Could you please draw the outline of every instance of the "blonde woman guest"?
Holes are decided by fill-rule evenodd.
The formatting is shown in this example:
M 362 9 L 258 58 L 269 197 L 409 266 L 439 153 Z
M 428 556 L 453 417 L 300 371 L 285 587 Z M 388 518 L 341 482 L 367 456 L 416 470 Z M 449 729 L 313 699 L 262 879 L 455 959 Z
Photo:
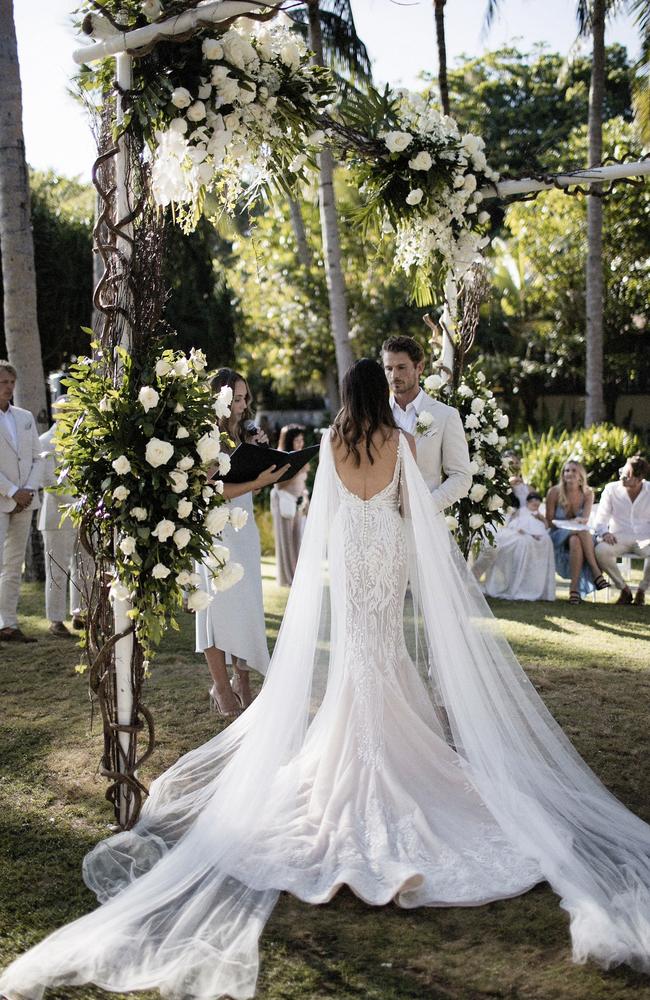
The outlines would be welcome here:
M 287 587 L 291 586 L 298 558 L 309 500 L 309 496 L 306 486 L 309 465 L 305 465 L 292 479 L 274 485 L 271 495 L 271 509 L 274 527 L 276 562 L 276 578 L 278 585 Z M 305 446 L 305 427 L 298 424 L 288 424 L 281 429 L 278 445 L 278 450 L 289 452 L 302 450 Z
M 554 548 L 556 571 L 562 577 L 570 580 L 569 604 L 579 604 L 582 597 L 597 589 L 603 589 L 608 586 L 595 557 L 593 536 L 588 530 L 574 530 L 559 528 L 553 524 L 553 520 L 571 520 L 587 525 L 593 505 L 594 494 L 587 482 L 587 474 L 583 465 L 573 460 L 568 460 L 563 467 L 559 483 L 549 489 L 546 499 L 546 518 Z
M 203 564 L 199 570 L 204 579 L 204 589 L 213 594 L 210 606 L 196 614 L 196 651 L 204 653 L 213 681 L 210 696 L 211 708 L 225 718 L 236 716 L 252 702 L 249 674 L 251 668 L 264 675 L 268 666 L 269 656 L 266 638 L 262 588 L 260 540 L 254 517 L 252 493 L 274 483 L 289 468 L 272 465 L 253 481 L 239 484 L 224 484 L 224 495 L 228 501 L 234 501 L 248 513 L 247 523 L 237 532 L 228 524 L 222 534 L 222 544 L 228 548 L 230 561 L 239 563 L 244 569 L 244 577 L 228 591 L 211 591 L 210 574 Z M 226 432 L 236 446 L 244 440 L 254 443 L 267 443 L 264 433 L 246 434 L 245 425 L 251 418 L 251 393 L 246 380 L 238 372 L 226 368 L 219 371 L 211 384 L 216 396 L 224 386 L 229 386 L 233 393 L 229 417 L 220 421 L 221 430 Z M 227 673 L 230 663 L 233 669 L 232 683 Z

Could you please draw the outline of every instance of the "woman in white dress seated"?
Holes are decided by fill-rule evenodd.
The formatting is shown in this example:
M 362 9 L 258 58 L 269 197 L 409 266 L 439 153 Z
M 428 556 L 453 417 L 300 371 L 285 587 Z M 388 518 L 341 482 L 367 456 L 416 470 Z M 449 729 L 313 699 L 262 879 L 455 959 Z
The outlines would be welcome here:
M 490 597 L 508 600 L 540 600 L 551 601 L 555 599 L 555 566 L 553 546 L 547 531 L 545 520 L 539 512 L 542 498 L 539 493 L 529 492 L 524 506 L 520 506 L 518 497 L 513 496 L 515 511 L 505 526 L 499 529 L 495 537 L 495 550 L 494 557 L 486 575 L 484 591 Z
M 260 541 L 253 510 L 253 492 L 272 484 L 286 471 L 287 465 L 278 470 L 272 466 L 251 482 L 224 485 L 224 496 L 229 500 L 237 500 L 237 504 L 248 513 L 245 526 L 236 532 L 228 523 L 222 533 L 221 542 L 229 549 L 229 561 L 239 563 L 244 569 L 243 578 L 228 590 L 214 592 L 211 588 L 211 574 L 205 565 L 200 565 L 199 572 L 203 579 L 203 589 L 212 594 L 211 605 L 196 614 L 196 651 L 204 653 L 213 681 L 209 694 L 211 708 L 224 717 L 236 716 L 252 702 L 249 674 L 251 668 L 264 675 L 269 663 L 263 602 Z M 235 371 L 226 368 L 219 371 L 211 384 L 216 396 L 224 386 L 229 386 L 233 393 L 229 416 L 220 421 L 220 429 L 228 434 L 236 447 L 245 438 L 253 443 L 267 443 L 262 431 L 247 435 L 243 429 L 251 417 L 250 407 L 251 395 L 247 381 Z M 232 664 L 233 679 L 231 684 L 227 667 Z

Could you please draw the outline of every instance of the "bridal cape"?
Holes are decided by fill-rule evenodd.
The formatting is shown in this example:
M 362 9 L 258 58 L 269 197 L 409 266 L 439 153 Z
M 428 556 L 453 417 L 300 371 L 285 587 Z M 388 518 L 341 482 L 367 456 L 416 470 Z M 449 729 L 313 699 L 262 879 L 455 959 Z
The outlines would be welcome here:
M 54 933 L 4 970 L 0 990 L 12 1000 L 40 998 L 46 987 L 93 982 L 113 992 L 158 988 L 164 996 L 188 1000 L 253 997 L 258 969 L 258 940 L 281 890 L 313 903 L 327 902 L 344 883 L 368 903 L 404 906 L 474 905 L 520 893 L 546 878 L 570 916 L 574 961 L 594 959 L 605 967 L 625 962 L 650 972 L 650 828 L 616 801 L 584 763 L 540 700 L 504 639 L 433 502 L 407 446 L 401 440 L 393 483 L 366 502 L 347 491 L 336 474 L 329 439 L 325 436 L 298 567 L 267 677 L 255 703 L 220 735 L 183 757 L 156 781 L 136 828 L 100 843 L 84 860 L 84 879 L 104 905 Z

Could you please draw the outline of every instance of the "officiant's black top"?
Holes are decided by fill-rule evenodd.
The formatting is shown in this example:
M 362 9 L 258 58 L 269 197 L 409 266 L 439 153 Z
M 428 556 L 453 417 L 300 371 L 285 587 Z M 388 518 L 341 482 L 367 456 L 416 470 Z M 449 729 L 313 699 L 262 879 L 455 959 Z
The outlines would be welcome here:
M 272 449 L 268 447 L 247 443 L 241 443 L 231 455 L 231 467 L 229 473 L 220 477 L 224 483 L 238 484 L 255 480 L 260 473 L 272 465 L 280 468 L 288 463 L 290 467 L 277 482 L 282 482 L 292 479 L 306 463 L 317 456 L 320 446 L 316 445 L 308 447 L 299 451 L 286 452 Z

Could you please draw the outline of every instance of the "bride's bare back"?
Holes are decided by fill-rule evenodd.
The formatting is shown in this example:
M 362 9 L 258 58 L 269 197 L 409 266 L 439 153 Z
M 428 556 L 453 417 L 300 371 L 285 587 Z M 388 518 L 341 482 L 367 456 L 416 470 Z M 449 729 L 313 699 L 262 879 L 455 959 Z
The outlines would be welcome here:
M 360 465 L 356 465 L 354 454 L 348 453 L 345 444 L 332 434 L 332 447 L 336 471 L 344 486 L 362 500 L 368 500 L 383 490 L 391 483 L 395 469 L 400 431 L 393 428 L 386 427 L 378 429 L 372 437 L 371 448 L 373 463 L 369 460 L 364 442 L 359 443 Z M 412 451 L 415 453 L 414 440 L 411 435 L 405 434 Z

